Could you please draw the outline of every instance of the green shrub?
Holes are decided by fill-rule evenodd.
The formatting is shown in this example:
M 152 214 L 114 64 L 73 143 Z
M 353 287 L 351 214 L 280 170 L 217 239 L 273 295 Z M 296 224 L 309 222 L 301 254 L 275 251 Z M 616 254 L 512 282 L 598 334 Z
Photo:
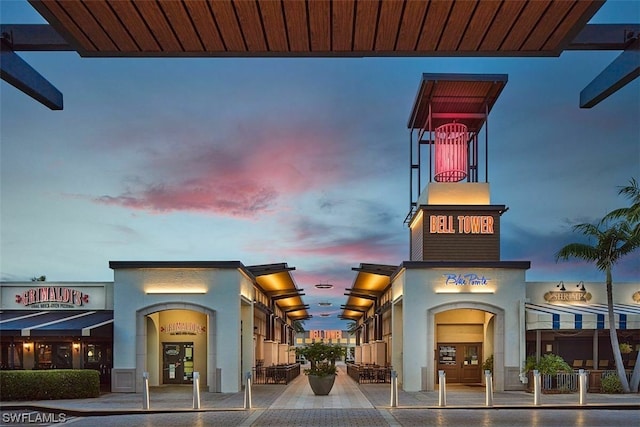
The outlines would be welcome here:
M 19 371 L 0 371 L 0 400 L 5 401 L 30 400 L 50 400 L 98 397 L 100 390 L 99 372 L 93 370 L 23 370 Z
M 537 370 L 542 374 L 554 375 L 560 372 L 572 372 L 573 370 L 562 357 L 554 354 L 545 354 L 537 362 L 535 356 L 531 356 L 527 357 L 524 368 L 524 372 L 527 372 Z
M 617 374 L 611 374 L 602 377 L 601 384 L 602 391 L 605 393 L 622 393 L 623 391 L 621 383 L 619 378 Z
M 494 362 L 494 358 L 493 355 L 491 355 L 484 361 L 482 367 L 484 371 L 488 371 L 487 370 L 493 373 Z

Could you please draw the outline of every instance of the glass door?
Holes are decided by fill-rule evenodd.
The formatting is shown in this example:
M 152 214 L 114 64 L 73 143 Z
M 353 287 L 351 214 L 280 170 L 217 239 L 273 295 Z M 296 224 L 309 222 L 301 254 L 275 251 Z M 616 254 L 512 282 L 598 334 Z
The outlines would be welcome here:
M 194 370 L 193 351 L 194 349 L 193 342 L 185 342 L 181 343 L 163 343 L 163 384 L 185 384 L 192 383 Z
M 482 343 L 439 343 L 437 347 L 437 371 L 443 370 L 445 373 L 446 383 L 480 383 L 482 380 L 481 376 L 482 374 Z M 439 380 L 439 375 L 436 371 L 436 384 Z

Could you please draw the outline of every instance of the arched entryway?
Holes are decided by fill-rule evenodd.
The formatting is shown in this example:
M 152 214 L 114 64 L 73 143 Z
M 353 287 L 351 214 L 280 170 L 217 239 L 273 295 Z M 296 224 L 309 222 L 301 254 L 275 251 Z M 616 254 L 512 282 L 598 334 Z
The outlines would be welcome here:
M 434 389 L 438 381 L 438 371 L 443 370 L 446 374 L 447 384 L 480 384 L 484 379 L 483 364 L 489 357 L 493 356 L 494 364 L 493 370 L 494 384 L 496 390 L 502 390 L 504 386 L 504 313 L 502 309 L 488 304 L 473 302 L 458 302 L 434 307 L 428 311 L 428 335 L 433 338 L 427 341 L 427 345 L 432 347 L 426 353 L 435 355 L 431 365 L 431 369 L 427 369 L 427 389 Z
M 215 322 L 215 311 L 199 305 L 181 302 L 156 304 L 136 311 L 137 344 L 136 353 L 136 378 L 142 378 L 143 372 L 149 372 L 149 384 L 153 386 L 167 384 L 192 384 L 193 372 L 199 372 L 202 385 L 207 385 L 210 391 L 217 391 L 216 365 Z

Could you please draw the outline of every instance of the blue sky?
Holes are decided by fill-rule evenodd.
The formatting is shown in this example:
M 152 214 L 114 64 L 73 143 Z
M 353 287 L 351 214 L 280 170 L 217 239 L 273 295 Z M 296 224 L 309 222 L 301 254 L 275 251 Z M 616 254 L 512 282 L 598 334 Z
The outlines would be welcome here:
M 557 58 L 200 59 L 82 58 L 71 52 L 18 53 L 64 94 L 64 111 L 51 111 L 4 82 L 0 83 L 0 280 L 24 280 L 44 274 L 49 281 L 113 281 L 109 260 L 240 260 L 246 265 L 285 262 L 296 268 L 294 276 L 315 318 L 306 322 L 307 329 L 335 329 L 345 325 L 336 317 L 355 276 L 351 268 L 362 262 L 398 265 L 408 258 L 409 232 L 403 224 L 409 203 L 407 122 L 422 73 L 505 73 L 510 79 L 490 115 L 489 162 L 492 203 L 510 207 L 502 218 L 502 260 L 531 260 L 527 281 L 601 281 L 604 275 L 583 262 L 555 263 L 554 254 L 561 246 L 580 239 L 570 229 L 578 222 L 594 222 L 612 209 L 628 204 L 616 191 L 633 177 L 640 179 L 640 81 L 634 81 L 592 109 L 579 109 L 579 92 L 621 52 L 566 52 Z M 640 1 L 608 1 L 593 19 L 592 23 L 640 23 Z M 1 23 L 44 23 L 26 1 L 1 1 Z M 640 278 L 640 257 L 637 252 L 614 269 L 614 280 L 629 281 Z M 323 281 L 335 285 L 332 291 L 318 291 L 312 286 Z M 317 307 L 322 300 L 334 302 L 329 309 Z

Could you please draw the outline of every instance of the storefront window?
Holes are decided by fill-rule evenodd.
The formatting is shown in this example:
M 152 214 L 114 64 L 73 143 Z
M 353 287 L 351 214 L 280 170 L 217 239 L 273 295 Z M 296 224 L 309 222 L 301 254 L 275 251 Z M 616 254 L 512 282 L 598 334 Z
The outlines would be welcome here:
M 36 365 L 37 369 L 72 369 L 72 358 L 71 345 L 66 343 L 54 343 L 50 344 L 36 344 L 37 351 L 36 354 Z
M 13 343 L 2 343 L 0 354 L 0 369 L 22 369 L 22 345 L 20 344 L 17 345 Z

